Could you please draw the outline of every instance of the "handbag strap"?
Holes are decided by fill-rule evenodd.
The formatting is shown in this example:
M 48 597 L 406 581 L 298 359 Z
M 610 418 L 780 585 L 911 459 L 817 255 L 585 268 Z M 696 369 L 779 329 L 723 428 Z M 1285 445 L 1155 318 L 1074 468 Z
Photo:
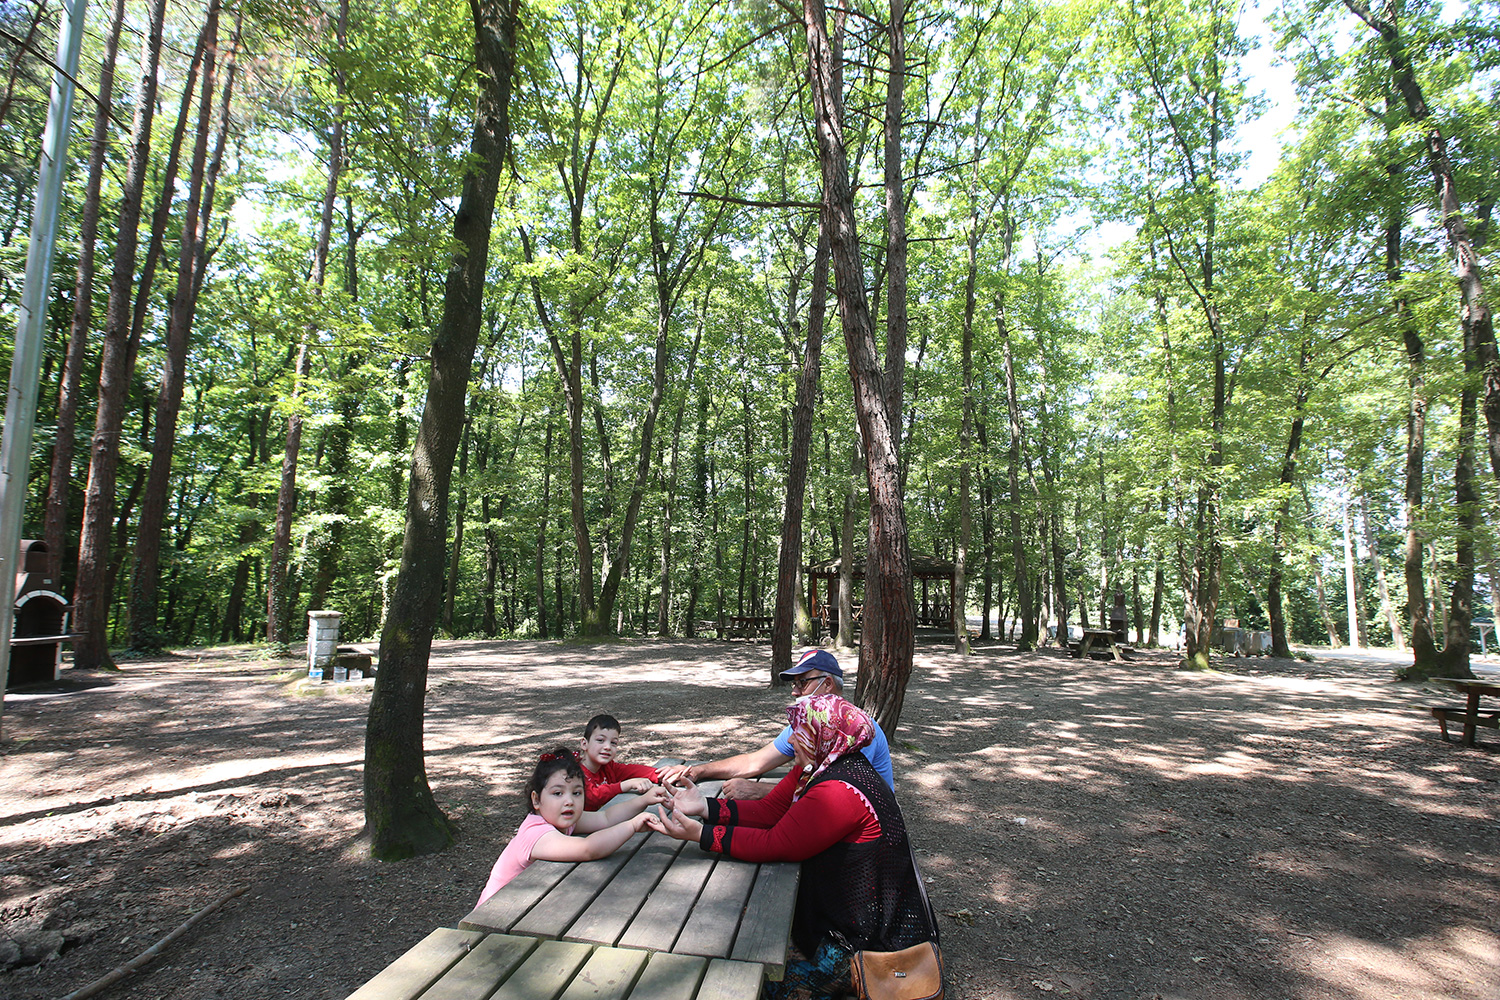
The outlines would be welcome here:
M 923 877 L 918 866 L 911 840 L 908 833 L 908 847 L 914 875 L 918 887 L 924 913 L 927 919 L 931 939 L 934 944 L 940 944 L 939 935 L 934 912 L 928 898 Z

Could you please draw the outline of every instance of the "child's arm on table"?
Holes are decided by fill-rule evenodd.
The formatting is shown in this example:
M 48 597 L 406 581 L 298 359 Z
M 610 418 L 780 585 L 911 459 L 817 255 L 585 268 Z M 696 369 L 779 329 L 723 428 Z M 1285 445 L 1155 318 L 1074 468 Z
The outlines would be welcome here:
M 605 809 L 594 812 L 585 812 L 580 818 L 575 829 L 580 833 L 588 833 L 621 823 L 641 813 L 651 805 L 666 801 L 668 797 L 666 791 L 660 786 L 652 785 L 643 793 L 631 800 L 611 802 Z
M 587 836 L 571 836 L 559 830 L 552 830 L 544 834 L 532 848 L 531 857 L 535 860 L 571 862 L 594 860 L 606 857 L 618 849 L 637 832 L 648 828 L 650 814 L 641 813 L 622 822 L 596 830 Z M 596 816 L 600 814 L 589 813 L 585 816 Z

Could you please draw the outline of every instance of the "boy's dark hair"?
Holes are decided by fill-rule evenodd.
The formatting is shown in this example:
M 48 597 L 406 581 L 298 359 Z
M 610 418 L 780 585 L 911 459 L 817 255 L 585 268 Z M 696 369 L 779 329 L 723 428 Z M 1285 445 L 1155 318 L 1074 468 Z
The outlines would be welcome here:
M 584 739 L 588 740 L 595 731 L 602 729 L 612 729 L 619 732 L 623 729 L 618 720 L 610 714 L 599 714 L 589 720 L 584 730 Z
M 566 747 L 559 746 L 542 754 L 525 789 L 525 802 L 529 812 L 536 812 L 535 807 L 532 802 L 533 795 L 539 795 L 553 775 L 560 771 L 565 772 L 566 777 L 584 781 L 583 770 L 574 752 Z

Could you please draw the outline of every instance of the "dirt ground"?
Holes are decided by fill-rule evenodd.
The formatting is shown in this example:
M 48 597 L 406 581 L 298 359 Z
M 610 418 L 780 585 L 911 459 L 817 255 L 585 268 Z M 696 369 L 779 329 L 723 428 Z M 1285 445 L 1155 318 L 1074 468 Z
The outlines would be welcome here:
M 922 643 L 893 750 L 901 800 L 940 921 L 953 998 L 1297 998 L 1301 1000 L 1493 1000 L 1500 995 L 1500 758 L 1494 733 L 1476 750 L 1444 743 L 1422 706 L 1455 699 L 1391 680 L 1390 665 L 1350 659 L 1225 659 L 1214 673 L 1181 673 L 1167 652 L 1116 665 L 990 646 L 962 661 L 942 645 Z M 714 756 L 762 745 L 778 728 L 787 695 L 766 688 L 768 645 L 738 642 L 632 641 L 604 645 L 450 641 L 435 649 L 427 703 L 427 768 L 436 796 L 462 830 L 448 852 L 394 865 L 371 862 L 358 851 L 366 682 L 301 692 L 289 667 L 242 648 L 189 650 L 94 677 L 67 670 L 60 689 L 6 695 L 0 761 L 0 968 L 0 998 L 60 998 L 129 960 L 234 886 L 249 887 L 104 997 L 343 998 L 436 926 L 453 926 L 471 907 L 496 856 L 523 814 L 519 789 L 537 754 L 553 742 L 575 742 L 588 715 L 609 710 L 626 722 L 627 760 Z

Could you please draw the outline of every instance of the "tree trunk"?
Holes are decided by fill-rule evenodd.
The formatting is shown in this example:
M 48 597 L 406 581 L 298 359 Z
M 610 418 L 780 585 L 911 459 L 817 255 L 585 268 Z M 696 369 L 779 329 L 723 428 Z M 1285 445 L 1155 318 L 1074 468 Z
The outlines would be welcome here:
M 423 745 L 423 714 L 430 647 L 438 615 L 452 465 L 465 417 L 465 398 L 481 322 L 493 211 L 510 141 L 509 107 L 518 23 L 519 0 L 485 0 L 474 7 L 479 98 L 470 162 L 453 226 L 457 245 L 446 279 L 441 323 L 433 340 L 431 377 L 412 458 L 404 544 L 390 611 L 381 637 L 380 660 L 367 723 L 364 780 L 366 828 L 373 857 L 390 860 L 440 850 L 452 842 L 454 830 L 434 799 L 426 778 Z
M 1353 648 L 1364 648 L 1365 644 L 1356 583 L 1357 577 L 1356 554 L 1354 542 L 1349 500 L 1346 496 L 1340 498 L 1340 505 L 1345 577 L 1345 601 L 1347 632 L 1349 636 L 1349 645 Z
M 907 74 L 905 56 L 905 0 L 888 0 L 889 18 L 886 30 L 888 45 L 888 70 L 883 126 L 883 181 L 887 228 L 887 286 L 884 385 L 887 416 L 893 434 L 892 449 L 899 457 L 900 447 L 899 432 L 903 407 L 904 375 L 908 338 L 908 265 L 901 132 Z M 841 68 L 837 80 L 838 88 L 836 109 L 841 123 L 843 116 Z M 904 489 L 904 471 L 901 480 Z
M 53 454 L 45 510 L 44 538 L 47 549 L 47 576 L 60 590 L 69 523 L 67 507 L 72 483 L 79 390 L 93 314 L 93 291 L 96 247 L 101 198 L 100 193 L 111 118 L 116 61 L 124 11 L 124 0 L 114 0 L 102 60 L 79 237 L 79 255 L 73 299 L 74 310 L 59 388 Z
M 219 2 L 210 0 L 205 24 L 198 120 L 189 170 L 188 193 L 183 212 L 177 283 L 168 322 L 162 372 L 155 410 L 154 433 L 149 472 L 139 516 L 130 597 L 130 649 L 149 653 L 162 649 L 166 638 L 158 630 L 158 586 L 161 540 L 178 419 L 185 382 L 189 340 L 197 303 L 197 272 L 206 245 L 208 214 L 201 215 L 216 78 Z
M 802 556 L 802 526 L 815 396 L 819 387 L 822 338 L 826 314 L 829 254 L 826 220 L 820 218 L 811 282 L 805 345 L 796 391 L 780 547 L 772 633 L 771 684 L 775 688 L 784 684 L 779 672 L 791 664 L 799 574 Z M 791 311 L 796 309 L 797 283 L 793 280 L 789 296 Z
M 844 495 L 840 540 L 840 557 L 837 600 L 838 618 L 838 631 L 837 646 L 841 649 L 853 648 L 855 640 L 854 587 L 854 570 L 855 566 L 854 549 L 856 510 L 858 502 L 858 482 L 863 470 L 859 445 L 856 441 L 851 447 L 850 470 L 847 489 Z
M 1327 601 L 1322 569 L 1315 563 L 1312 568 L 1315 581 L 1315 592 L 1320 615 L 1328 636 L 1330 648 L 1338 649 L 1342 642 Z
M 1021 626 L 1017 646 L 1019 652 L 1034 649 L 1038 638 L 1031 591 L 1031 576 L 1026 555 L 1020 508 L 1021 504 L 1020 473 L 1022 427 L 1011 340 L 1007 328 L 1003 290 L 996 293 L 996 322 L 1004 353 L 1004 372 L 1009 420 L 1008 472 L 1009 476 L 1009 518 L 1012 553 L 1012 573 L 1016 583 L 1016 604 Z M 1066 643 L 1066 637 L 1060 628 L 1059 643 Z
M 1475 480 L 1474 440 L 1477 421 L 1477 393 L 1474 387 L 1481 373 L 1480 354 L 1475 343 L 1476 334 L 1471 314 L 1463 317 L 1465 382 L 1461 391 L 1457 454 L 1454 476 L 1454 577 L 1450 593 L 1444 646 L 1437 660 L 1447 676 L 1473 677 L 1470 661 L 1470 636 L 1475 568 L 1475 534 L 1478 518 L 1479 498 Z
M 543 485 L 537 529 L 536 558 L 537 592 L 537 612 L 541 638 L 548 639 L 547 616 L 544 576 L 545 548 L 550 506 L 550 478 L 552 459 L 552 446 L 554 422 L 549 412 L 545 434 L 543 472 Z
M 454 517 L 454 527 L 444 591 L 443 629 L 451 638 L 454 634 L 453 624 L 464 534 L 467 499 L 467 469 L 472 420 L 465 419 L 459 447 L 458 493 Z
M 104 326 L 96 422 L 90 451 L 91 459 L 80 538 L 78 573 L 74 597 L 74 666 L 93 670 L 111 664 L 106 629 L 110 596 L 106 579 L 110 556 L 109 528 L 112 516 L 119 458 L 118 450 L 133 360 L 129 342 L 130 294 L 134 279 L 144 181 L 149 168 L 151 128 L 156 104 L 157 74 L 162 43 L 165 0 L 153 0 L 141 77 L 135 95 L 132 146 L 121 183 L 121 207 L 116 227 L 114 260 Z
M 991 608 L 995 608 L 997 621 L 1002 620 L 998 610 L 1002 595 L 994 595 L 995 575 L 994 571 L 993 518 L 993 495 L 986 428 L 987 420 L 987 407 L 982 404 L 980 416 L 975 427 L 979 458 L 980 473 L 981 531 L 984 568 L 983 609 L 980 639 L 987 641 L 994 637 L 991 626 Z
M 832 52 L 822 0 L 803 0 L 818 149 L 829 222 L 830 250 L 858 418 L 865 451 L 870 507 L 870 534 L 866 564 L 864 614 L 857 699 L 890 736 L 896 730 L 912 665 L 914 627 L 910 590 L 910 563 L 904 505 L 892 422 L 866 296 Z
M 1381 615 L 1386 619 L 1390 628 L 1394 647 L 1399 651 L 1405 652 L 1406 646 L 1400 618 L 1391 599 L 1385 569 L 1384 561 L 1376 543 L 1376 536 L 1372 527 L 1367 499 L 1362 495 L 1360 499 L 1361 520 L 1363 535 L 1375 569 Z M 1490 575 L 1492 587 L 1498 582 L 1492 571 Z
M 1394 306 L 1405 349 L 1410 400 L 1407 416 L 1404 473 L 1404 501 L 1405 533 L 1403 552 L 1403 569 L 1407 598 L 1406 608 L 1413 662 L 1402 674 L 1410 679 L 1423 679 L 1440 671 L 1423 564 L 1424 540 L 1420 525 L 1424 503 L 1425 426 L 1427 411 L 1427 396 L 1425 382 L 1425 346 L 1407 297 L 1401 291 L 1401 219 L 1388 217 L 1386 228 L 1386 279 L 1395 292 Z

